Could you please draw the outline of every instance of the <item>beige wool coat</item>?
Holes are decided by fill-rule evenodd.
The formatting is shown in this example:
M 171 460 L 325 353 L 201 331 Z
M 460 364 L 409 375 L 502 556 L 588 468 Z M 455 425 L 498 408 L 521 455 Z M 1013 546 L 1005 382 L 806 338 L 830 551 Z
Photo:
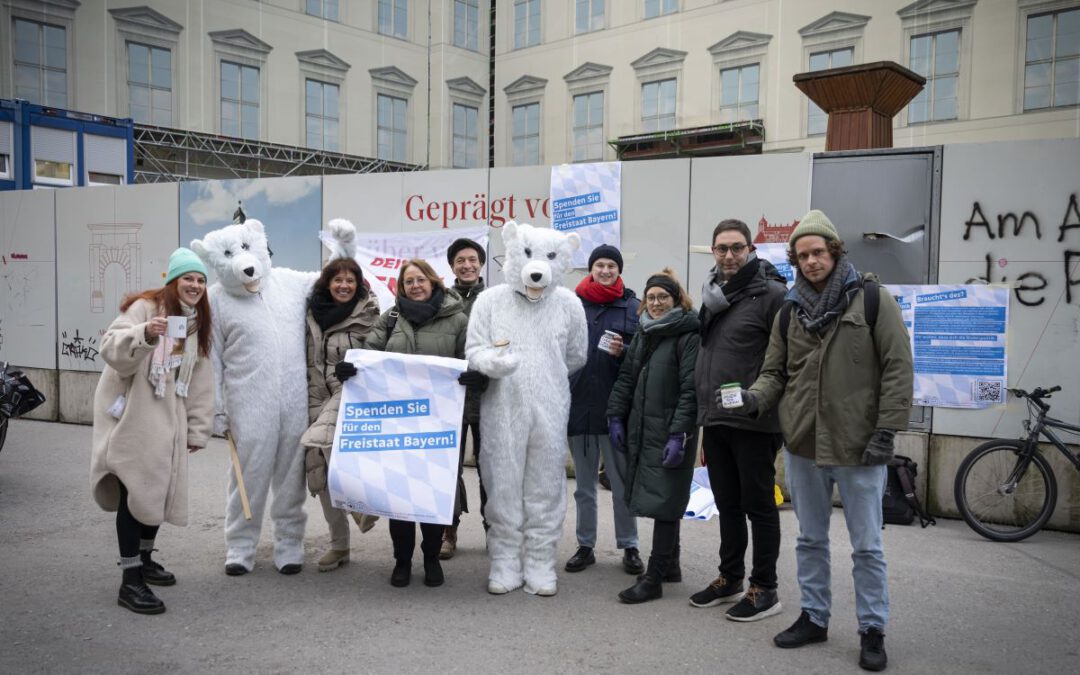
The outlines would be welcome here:
M 146 525 L 159 525 L 165 522 L 184 527 L 188 520 L 188 446 L 206 447 L 210 434 L 214 407 L 213 372 L 208 358 L 200 355 L 193 370 L 187 398 L 175 396 L 175 370 L 168 372 L 164 397 L 156 398 L 149 380 L 150 358 L 157 341 L 147 342 L 145 332 L 146 322 L 159 313 L 153 303 L 140 299 L 112 322 L 102 339 L 100 353 L 106 364 L 98 383 L 94 398 L 93 444 L 91 462 L 91 486 L 94 499 L 103 510 L 115 512 L 119 506 L 119 480 L 128 489 L 128 508 L 135 519 Z M 120 395 L 126 396 L 127 401 L 119 420 L 108 411 Z

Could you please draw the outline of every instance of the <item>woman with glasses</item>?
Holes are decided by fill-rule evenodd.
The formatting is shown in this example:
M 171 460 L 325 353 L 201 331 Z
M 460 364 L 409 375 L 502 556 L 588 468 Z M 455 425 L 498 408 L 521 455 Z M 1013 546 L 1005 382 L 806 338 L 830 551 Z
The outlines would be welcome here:
M 679 523 L 685 513 L 695 458 L 697 405 L 693 374 L 698 351 L 700 323 L 688 295 L 669 268 L 647 279 L 639 329 L 630 344 L 608 403 L 609 434 L 612 446 L 626 454 L 625 499 L 635 516 L 654 518 L 652 549 L 646 570 L 636 584 L 619 593 L 620 600 L 631 605 L 662 597 L 662 583 L 679 540 Z
M 395 304 L 381 315 L 372 330 L 366 335 L 365 348 L 398 353 L 463 358 L 468 320 L 461 297 L 453 290 L 446 288 L 434 269 L 423 259 L 411 259 L 401 269 L 397 280 Z M 390 519 L 389 524 L 395 562 L 390 581 L 396 587 L 408 586 L 411 580 L 411 568 L 416 536 L 416 524 L 411 521 Z M 439 559 L 444 525 L 420 522 L 425 575 L 424 584 L 433 587 L 444 584 L 444 576 Z M 338 369 L 337 375 L 341 382 L 356 374 L 355 366 L 345 361 L 347 365 Z M 482 388 L 486 383 L 472 382 L 463 375 L 461 382 Z M 478 379 L 484 378 L 477 373 L 468 373 Z

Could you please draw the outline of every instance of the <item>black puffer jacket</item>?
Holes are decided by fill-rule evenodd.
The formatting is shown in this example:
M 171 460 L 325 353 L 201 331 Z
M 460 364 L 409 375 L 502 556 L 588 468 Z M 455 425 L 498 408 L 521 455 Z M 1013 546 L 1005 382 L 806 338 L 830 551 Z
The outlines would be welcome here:
M 625 495 L 631 511 L 639 516 L 667 520 L 679 520 L 684 516 L 695 461 L 697 409 L 693 377 L 700 339 L 699 332 L 700 322 L 695 312 L 684 313 L 679 321 L 647 333 L 640 327 L 630 346 L 609 399 L 607 415 L 626 420 L 628 462 Z M 684 460 L 681 466 L 670 470 L 662 466 L 663 449 L 672 433 L 688 433 Z
M 747 389 L 756 380 L 764 360 L 775 315 L 782 305 L 787 288 L 784 277 L 767 260 L 758 259 L 748 262 L 756 268 L 750 280 L 730 296 L 731 306 L 721 313 L 713 313 L 702 306 L 699 315 L 701 322 L 701 343 L 694 372 L 698 407 L 697 423 L 702 426 L 722 425 L 764 433 L 780 433 L 779 417 L 774 409 L 757 420 L 717 407 L 714 392 L 725 383 L 737 383 Z

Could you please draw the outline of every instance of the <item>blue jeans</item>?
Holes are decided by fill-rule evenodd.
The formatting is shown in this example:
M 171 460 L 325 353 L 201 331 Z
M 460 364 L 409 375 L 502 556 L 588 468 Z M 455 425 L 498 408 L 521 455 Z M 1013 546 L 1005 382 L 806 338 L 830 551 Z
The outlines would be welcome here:
M 830 544 L 829 534 L 833 486 L 837 485 L 843 505 L 843 511 L 853 551 L 852 555 L 857 619 L 860 633 L 871 627 L 884 631 L 889 615 L 889 600 L 882 537 L 882 500 L 886 476 L 886 466 L 819 466 L 812 460 L 797 456 L 785 451 L 786 480 L 800 528 L 796 549 L 798 577 L 801 595 L 801 607 L 816 625 L 828 627 L 831 607 Z
M 574 496 L 576 507 L 576 538 L 579 546 L 595 547 L 597 526 L 597 493 L 599 460 L 602 453 L 604 459 L 605 471 L 611 485 L 616 541 L 618 549 L 638 548 L 638 537 L 636 520 L 629 510 L 624 498 L 624 478 L 626 471 L 626 454 L 612 449 L 608 434 L 571 436 L 568 440 L 575 469 L 576 485 Z

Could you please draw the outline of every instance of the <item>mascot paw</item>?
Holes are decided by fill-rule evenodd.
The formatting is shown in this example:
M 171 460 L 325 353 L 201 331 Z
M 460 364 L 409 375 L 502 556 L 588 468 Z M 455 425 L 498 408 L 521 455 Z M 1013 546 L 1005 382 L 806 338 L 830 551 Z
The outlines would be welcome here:
M 224 436 L 229 429 L 229 418 L 224 414 L 215 414 L 213 421 L 213 434 L 219 436 Z
M 488 375 L 494 378 L 501 378 L 506 377 L 515 372 L 521 362 L 518 357 L 512 353 L 498 356 L 494 358 L 489 362 Z
M 320 233 L 320 238 L 330 251 L 330 259 L 347 257 L 352 258 L 356 256 L 356 228 L 350 221 L 338 218 L 330 220 L 325 231 Z

